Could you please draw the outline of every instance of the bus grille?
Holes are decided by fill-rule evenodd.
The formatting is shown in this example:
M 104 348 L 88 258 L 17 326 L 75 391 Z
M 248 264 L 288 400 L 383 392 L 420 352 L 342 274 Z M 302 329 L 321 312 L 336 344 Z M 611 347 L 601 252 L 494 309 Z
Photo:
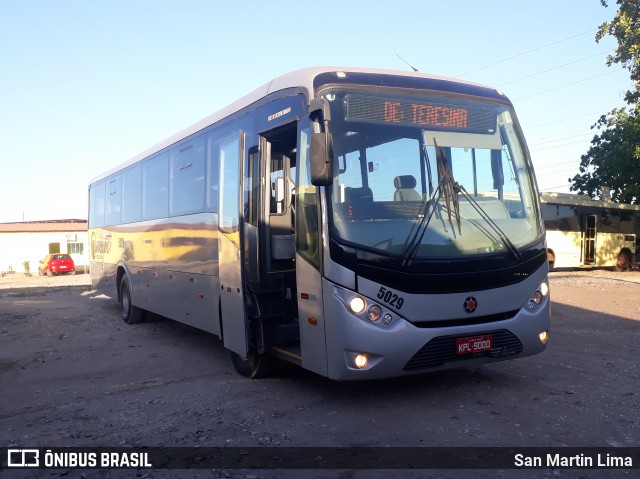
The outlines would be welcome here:
M 478 336 L 490 334 L 493 342 L 491 350 L 477 353 L 461 355 L 456 354 L 456 339 L 462 336 L 457 335 L 437 337 L 433 339 L 426 344 L 411 358 L 404 368 L 405 371 L 409 371 L 439 367 L 447 363 L 481 357 L 492 358 L 505 358 L 518 355 L 522 352 L 523 347 L 520 341 L 509 331 L 503 329 L 499 330 L 473 333 L 466 336 Z

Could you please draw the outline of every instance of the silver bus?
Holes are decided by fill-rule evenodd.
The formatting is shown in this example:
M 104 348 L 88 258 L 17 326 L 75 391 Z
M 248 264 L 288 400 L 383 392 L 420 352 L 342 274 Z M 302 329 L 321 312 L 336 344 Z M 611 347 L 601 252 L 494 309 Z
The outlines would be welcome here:
M 357 68 L 307 68 L 278 77 L 239 100 L 91 181 L 89 216 L 90 256 L 92 285 L 118 299 L 126 323 L 142 322 L 149 311 L 217 335 L 230 352 L 236 371 L 251 378 L 267 375 L 276 359 L 288 361 L 326 377 L 341 380 L 384 378 L 523 357 L 544 351 L 549 337 L 549 297 L 547 256 L 537 188 L 528 150 L 510 101 L 499 90 L 463 81 L 419 73 Z
M 637 256 L 640 251 L 638 244 L 640 237 L 640 205 L 627 204 L 596 200 L 583 195 L 550 192 L 541 194 L 541 207 L 546 229 L 549 268 L 605 267 L 614 268 L 619 271 L 627 271 L 637 263 Z

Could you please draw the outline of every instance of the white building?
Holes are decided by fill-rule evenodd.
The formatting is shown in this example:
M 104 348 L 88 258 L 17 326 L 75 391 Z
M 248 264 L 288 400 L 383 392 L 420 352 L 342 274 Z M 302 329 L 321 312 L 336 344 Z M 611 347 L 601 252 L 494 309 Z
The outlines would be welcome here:
M 89 250 L 87 228 L 87 220 L 68 219 L 66 220 L 57 220 L 5 223 L 0 223 L 0 272 L 8 272 L 13 271 L 22 273 L 25 271 L 24 262 L 28 260 L 31 273 L 36 275 L 40 261 L 48 254 L 57 253 L 69 253 L 75 261 L 77 271 L 83 271 L 88 264 L 88 256 Z

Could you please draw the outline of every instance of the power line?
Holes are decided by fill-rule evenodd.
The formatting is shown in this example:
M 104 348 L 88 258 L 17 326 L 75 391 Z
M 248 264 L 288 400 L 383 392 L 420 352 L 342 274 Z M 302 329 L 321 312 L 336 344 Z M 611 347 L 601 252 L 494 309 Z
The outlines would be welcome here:
M 557 87 L 547 90 L 535 93 L 512 101 L 519 101 L 537 96 L 544 94 L 564 88 L 578 84 L 587 81 L 613 73 L 623 70 L 620 68 L 618 69 L 601 74 L 590 77 L 577 81 Z
M 585 34 L 593 32 L 597 30 L 597 28 L 591 29 L 581 33 L 559 40 L 536 48 L 525 52 L 520 53 L 515 55 L 495 62 L 458 75 L 460 77 L 464 76 L 477 71 L 496 65 L 533 52 L 555 45 L 569 40 Z
M 559 185 L 543 189 L 540 189 L 541 192 L 547 191 L 559 188 L 563 188 L 564 187 L 569 186 L 572 184 L 570 183 L 565 183 L 567 184 Z
M 565 117 L 553 120 L 547 122 L 539 123 L 534 124 L 527 127 L 527 131 L 533 128 L 538 128 L 536 127 L 544 126 L 555 123 L 563 122 L 569 120 L 580 118 L 597 114 L 601 115 L 606 113 L 611 110 L 604 110 L 601 109 L 585 113 L 580 115 L 569 117 Z
M 535 73 L 504 83 L 496 85 L 494 86 L 499 87 L 517 82 L 526 79 L 558 69 L 596 57 L 599 57 L 604 54 L 605 54 L 610 52 L 614 50 L 608 50 L 608 51 L 589 56 L 584 58 L 563 64 L 552 68 Z
M 528 146 L 534 146 L 544 144 L 552 143 L 562 141 L 569 139 L 587 136 L 592 136 L 592 133 L 582 133 L 582 134 L 564 137 L 563 138 L 559 138 L 552 140 L 543 141 L 541 142 L 533 143 Z
M 583 144 L 585 143 L 584 139 L 583 141 L 580 141 L 568 143 L 560 145 L 558 145 L 542 148 L 531 149 L 532 152 L 536 151 L 550 150 L 548 149 L 560 148 L 577 144 Z

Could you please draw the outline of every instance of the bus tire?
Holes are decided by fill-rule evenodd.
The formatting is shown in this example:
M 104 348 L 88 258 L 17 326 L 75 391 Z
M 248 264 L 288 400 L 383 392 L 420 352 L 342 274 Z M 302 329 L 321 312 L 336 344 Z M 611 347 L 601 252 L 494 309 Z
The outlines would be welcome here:
M 257 379 L 266 377 L 270 375 L 273 369 L 273 358 L 270 357 L 264 354 L 259 354 L 256 352 L 249 352 L 247 359 L 243 358 L 238 354 L 232 351 L 230 351 L 231 360 L 235 370 L 241 375 L 253 379 Z
M 627 271 L 630 269 L 631 261 L 631 254 L 626 251 L 621 251 L 618 255 L 616 264 L 615 269 L 616 271 L 621 272 Z
M 143 316 L 143 310 L 133 305 L 131 299 L 131 290 L 128 278 L 125 273 L 122 278 L 120 284 L 120 300 L 122 316 L 123 320 L 128 324 L 136 324 L 142 322 Z
M 553 253 L 549 251 L 547 252 L 548 264 L 548 269 L 549 271 L 553 271 L 554 269 L 555 261 L 555 257 Z

